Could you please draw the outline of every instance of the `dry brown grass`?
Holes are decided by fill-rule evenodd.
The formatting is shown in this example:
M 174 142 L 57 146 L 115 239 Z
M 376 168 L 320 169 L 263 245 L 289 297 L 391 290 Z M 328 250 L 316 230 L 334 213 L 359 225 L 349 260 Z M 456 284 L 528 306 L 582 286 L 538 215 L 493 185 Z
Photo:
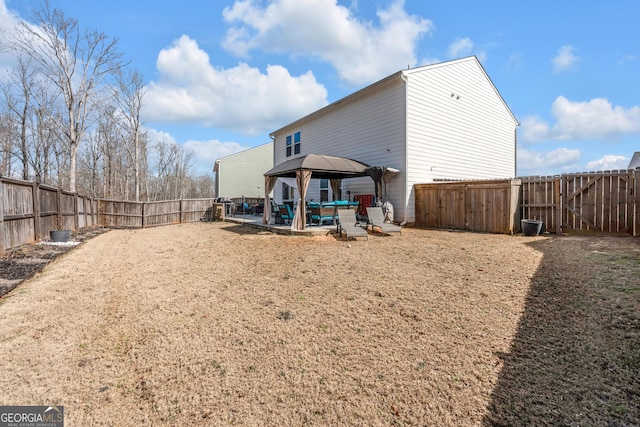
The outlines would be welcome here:
M 57 260 L 0 302 L 0 404 L 64 404 L 67 425 L 392 425 L 639 424 L 640 378 L 639 335 L 640 256 L 638 238 L 539 238 L 407 229 L 401 235 L 346 243 L 330 236 L 312 238 L 279 236 L 225 223 L 199 223 L 131 231 L 114 230 L 93 239 Z

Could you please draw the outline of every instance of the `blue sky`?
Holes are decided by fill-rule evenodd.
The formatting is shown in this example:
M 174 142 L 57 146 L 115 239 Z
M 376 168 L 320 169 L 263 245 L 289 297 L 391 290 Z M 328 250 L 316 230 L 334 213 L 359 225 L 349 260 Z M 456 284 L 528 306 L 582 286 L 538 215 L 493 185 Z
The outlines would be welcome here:
M 96 29 L 119 39 L 120 50 L 143 75 L 148 86 L 144 120 L 152 140 L 179 143 L 195 152 L 194 173 L 210 173 L 215 159 L 270 141 L 268 133 L 401 69 L 475 54 L 522 125 L 518 128 L 518 176 L 626 168 L 634 151 L 640 151 L 640 33 L 636 20 L 640 13 L 640 2 L 633 0 L 606 2 L 583 0 L 520 2 L 495 1 L 353 0 L 244 0 L 123 1 L 49 0 L 52 5 L 79 21 L 82 28 Z M 37 0 L 0 0 L 0 27 L 9 31 L 17 19 L 28 20 Z M 10 66 L 12 59 L 0 54 L 0 67 Z

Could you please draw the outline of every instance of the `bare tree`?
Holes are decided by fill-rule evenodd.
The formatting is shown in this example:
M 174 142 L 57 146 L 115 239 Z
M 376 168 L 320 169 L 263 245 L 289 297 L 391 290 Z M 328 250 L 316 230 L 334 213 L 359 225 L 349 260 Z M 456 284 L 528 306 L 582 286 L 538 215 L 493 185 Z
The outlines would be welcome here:
M 142 128 L 141 112 L 143 105 L 143 99 L 146 92 L 142 75 L 136 70 L 125 69 L 116 75 L 117 86 L 114 89 L 114 99 L 124 119 L 119 121 L 122 125 L 122 131 L 129 143 L 129 149 L 132 160 L 135 201 L 140 201 L 141 177 L 141 159 L 146 156 L 146 146 Z
M 28 139 L 32 97 L 32 87 L 34 86 L 35 74 L 34 70 L 29 66 L 29 61 L 19 55 L 17 66 L 10 73 L 10 83 L 3 87 L 3 91 L 7 108 L 16 128 L 18 140 L 17 149 L 13 154 L 19 159 L 22 165 L 22 180 L 29 180 L 29 158 Z
M 60 152 L 60 146 L 63 140 L 58 124 L 62 121 L 62 114 L 56 102 L 56 96 L 49 91 L 47 87 L 42 84 L 38 84 L 33 91 L 34 96 L 33 109 L 33 125 L 34 131 L 32 135 L 33 140 L 30 145 L 30 163 L 37 181 L 49 184 L 53 184 L 53 175 L 54 153 Z
M 13 153 L 14 127 L 13 121 L 9 112 L 5 110 L 0 113 L 0 142 L 1 146 L 0 157 L 1 155 L 0 164 L 0 176 L 11 176 L 12 172 Z
M 37 27 L 35 28 L 24 22 L 20 22 L 18 34 L 13 45 L 16 50 L 25 54 L 40 67 L 40 71 L 59 91 L 63 98 L 66 109 L 64 130 L 69 151 L 69 189 L 76 192 L 76 178 L 77 160 L 79 145 L 87 128 L 87 118 L 90 99 L 96 89 L 107 76 L 123 66 L 122 56 L 117 49 L 117 39 L 110 39 L 103 33 L 96 31 L 81 31 L 76 20 L 68 17 L 60 9 L 52 9 L 48 0 L 44 0 L 42 6 L 33 13 Z
M 117 183 L 122 167 L 122 163 L 123 157 L 120 149 L 121 145 L 120 135 L 117 131 L 117 119 L 115 111 L 115 106 L 112 104 L 103 104 L 101 110 L 100 121 L 95 133 L 96 141 L 102 153 L 102 167 L 103 187 L 102 196 L 111 199 L 122 196 L 117 189 L 118 185 Z
M 185 186 L 186 188 L 185 193 L 183 197 L 188 198 L 209 198 L 213 197 L 215 189 L 215 184 L 212 176 L 206 175 L 201 175 L 194 177 L 187 177 Z
M 182 146 L 164 141 L 160 141 L 153 146 L 155 162 L 155 172 L 153 175 L 152 200 L 164 200 L 184 198 L 188 191 L 190 182 L 189 171 L 193 163 L 193 152 L 189 150 L 185 150 Z

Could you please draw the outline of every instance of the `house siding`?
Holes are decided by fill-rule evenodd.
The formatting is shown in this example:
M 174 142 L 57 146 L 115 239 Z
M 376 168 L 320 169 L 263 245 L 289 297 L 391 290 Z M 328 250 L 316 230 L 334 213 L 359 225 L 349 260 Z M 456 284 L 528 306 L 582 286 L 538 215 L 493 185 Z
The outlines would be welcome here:
M 517 123 L 478 63 L 471 58 L 465 60 L 408 74 L 407 144 L 408 160 L 407 185 L 409 189 L 407 220 L 411 222 L 415 221 L 413 184 L 432 182 L 436 179 L 474 179 L 511 178 L 515 176 L 515 131 Z
M 268 143 L 263 145 L 253 148 L 222 158 L 217 161 L 216 183 L 217 193 L 217 197 L 233 198 L 246 197 L 264 197 L 264 173 L 273 167 L 273 143 Z
M 404 83 L 399 77 L 383 84 L 362 96 L 355 96 L 342 101 L 340 107 L 315 115 L 309 120 L 302 119 L 274 133 L 275 165 L 295 157 L 310 154 L 322 154 L 349 158 L 375 166 L 386 166 L 404 170 L 406 150 L 404 149 L 405 133 L 405 90 Z M 347 197 L 348 190 L 352 197 L 357 194 L 374 194 L 374 182 L 368 177 L 343 180 L 343 198 Z M 285 157 L 286 135 L 292 135 L 297 131 L 301 132 L 301 151 L 298 156 Z M 403 199 L 401 178 L 395 178 L 391 203 L 400 205 Z M 311 180 L 306 199 L 320 200 L 319 180 Z M 277 184 L 274 196 L 277 201 L 282 200 L 281 184 Z
M 274 139 L 274 160 L 276 165 L 294 157 L 285 155 L 285 137 L 301 131 L 301 152 L 297 155 L 322 154 L 351 158 L 375 166 L 395 167 L 401 172 L 387 187 L 388 199 L 394 206 L 395 221 L 415 222 L 415 204 L 413 190 L 415 184 L 444 180 L 512 178 L 516 175 L 516 133 L 517 121 L 475 57 L 401 71 L 301 119 L 271 134 Z M 343 180 L 343 191 L 353 195 L 374 193 L 373 181 L 367 177 Z M 306 199 L 320 200 L 319 182 L 312 180 Z M 276 200 L 281 200 L 281 185 L 277 185 L 275 195 Z

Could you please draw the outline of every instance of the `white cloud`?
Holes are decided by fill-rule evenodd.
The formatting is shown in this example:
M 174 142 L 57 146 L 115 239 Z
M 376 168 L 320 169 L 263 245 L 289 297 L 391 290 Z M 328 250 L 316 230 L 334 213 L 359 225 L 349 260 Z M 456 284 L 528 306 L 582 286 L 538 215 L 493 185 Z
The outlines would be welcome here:
M 520 134 L 522 138 L 522 141 L 527 142 L 542 141 L 550 138 L 550 133 L 549 124 L 537 116 L 529 116 L 522 119 L 520 130 Z
M 579 150 L 560 147 L 552 151 L 535 151 L 526 149 L 519 147 L 517 151 L 518 176 L 539 175 L 546 175 L 558 170 L 565 171 L 570 171 L 579 169 L 578 164 L 581 155 Z
M 450 44 L 448 50 L 448 56 L 451 58 L 455 58 L 459 57 L 468 56 L 471 52 L 474 46 L 473 42 L 469 38 L 465 37 L 466 38 L 459 38 Z
M 147 121 L 189 122 L 242 132 L 251 135 L 272 130 L 294 119 L 327 105 L 327 92 L 324 86 L 317 82 L 313 73 L 309 71 L 297 77 L 291 76 L 283 66 L 269 65 L 264 75 L 260 70 L 241 63 L 234 68 L 221 69 L 213 68 L 207 53 L 200 49 L 195 41 L 184 35 L 170 47 L 162 50 L 158 55 L 157 66 L 160 78 L 149 84 L 145 102 L 145 115 Z
M 358 85 L 369 83 L 407 66 L 416 66 L 416 44 L 420 37 L 430 32 L 433 28 L 432 21 L 405 13 L 403 0 L 393 0 L 386 9 L 378 9 L 378 25 L 357 18 L 345 7 L 337 4 L 336 0 L 275 0 L 264 8 L 252 0 L 237 0 L 232 7 L 225 8 L 223 14 L 225 20 L 234 26 L 228 30 L 223 46 L 229 51 L 237 55 L 246 57 L 254 49 L 315 57 L 331 64 L 337 71 L 341 79 L 349 84 Z
M 638 60 L 638 55 L 634 54 L 626 54 L 628 55 L 624 55 L 618 62 L 619 65 L 623 65 L 628 62 L 634 62 Z
M 523 62 L 523 57 L 521 53 L 519 52 L 515 52 L 510 55 L 506 65 L 506 69 L 508 72 L 515 71 L 519 70 L 522 66 Z
M 521 134 L 525 142 L 549 140 L 574 140 L 579 139 L 594 140 L 611 139 L 624 134 L 640 134 L 640 107 L 636 106 L 626 109 L 619 106 L 614 106 L 605 98 L 596 98 L 586 102 L 573 102 L 562 96 L 558 96 L 552 105 L 551 112 L 556 122 L 553 126 L 535 116 L 529 117 L 522 120 Z
M 150 147 L 158 143 L 165 143 L 177 145 L 181 145 L 184 149 L 193 153 L 193 164 L 191 172 L 197 174 L 211 174 L 212 172 L 215 160 L 251 148 L 232 141 L 224 142 L 215 139 L 202 141 L 194 140 L 188 140 L 181 144 L 178 143 L 172 135 L 166 132 L 148 128 L 146 130 L 150 143 Z M 151 157 L 149 162 L 152 168 L 156 161 L 154 150 L 151 148 L 150 153 Z
M 17 25 L 20 20 L 19 17 L 12 13 L 6 6 L 4 0 L 0 0 L 0 33 L 2 36 L 0 42 L 0 81 L 4 80 L 8 75 L 9 70 L 13 68 L 17 65 L 17 58 L 15 54 L 8 49 L 8 46 L 4 46 L 7 40 L 9 40 L 17 30 L 16 29 Z
M 630 159 L 626 157 L 617 155 L 605 155 L 600 159 L 588 162 L 586 165 L 589 170 L 596 170 L 600 171 L 605 170 L 613 170 L 626 169 L 629 163 Z
M 561 96 L 554 101 L 552 108 L 552 113 L 556 118 L 557 122 L 554 129 L 558 139 L 572 139 L 576 138 L 593 139 L 605 138 L 619 134 L 640 133 L 640 107 L 636 106 L 626 110 L 619 106 L 612 106 L 611 102 L 603 98 L 596 98 L 586 102 L 572 102 Z
M 575 49 L 572 45 L 565 45 L 558 49 L 556 56 L 552 60 L 553 68 L 555 73 L 559 73 L 565 71 L 571 70 L 579 59 L 573 53 Z
M 198 141 L 196 140 L 188 140 L 184 142 L 183 146 L 194 153 L 194 159 L 198 165 L 202 165 L 198 169 L 200 170 L 204 168 L 209 172 L 213 170 L 214 163 L 217 159 L 246 150 L 251 147 L 243 146 L 236 142 L 224 142 L 217 140 Z

